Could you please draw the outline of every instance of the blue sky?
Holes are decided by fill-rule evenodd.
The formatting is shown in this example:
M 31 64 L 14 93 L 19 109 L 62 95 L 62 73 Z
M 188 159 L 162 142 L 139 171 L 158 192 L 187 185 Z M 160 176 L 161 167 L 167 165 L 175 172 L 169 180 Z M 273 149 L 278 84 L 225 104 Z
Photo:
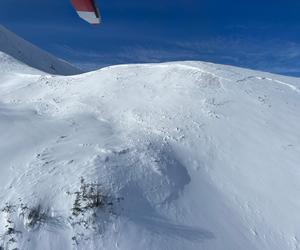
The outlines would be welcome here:
M 286 0 L 187 0 L 97 0 L 103 17 L 103 24 L 96 27 L 87 24 L 77 17 L 68 0 L 0 0 L 0 23 L 26 39 L 58 56 L 86 69 L 93 69 L 107 65 L 125 63 L 154 62 L 181 60 L 201 60 L 238 66 L 291 75 L 300 76 L 300 1 Z

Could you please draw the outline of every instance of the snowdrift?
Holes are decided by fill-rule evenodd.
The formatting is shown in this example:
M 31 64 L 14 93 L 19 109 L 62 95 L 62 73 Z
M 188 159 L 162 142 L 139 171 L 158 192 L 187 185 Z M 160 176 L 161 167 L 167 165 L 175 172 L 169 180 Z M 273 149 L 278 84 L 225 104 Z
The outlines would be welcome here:
M 300 79 L 292 78 L 226 66 L 197 62 L 183 62 L 159 64 L 114 66 L 81 75 L 65 77 L 33 72 L 18 72 L 19 62 L 10 60 L 12 73 L 2 75 L 0 86 L 0 248 L 5 249 L 146 249 L 177 250 L 221 249 L 240 250 L 267 249 L 271 250 L 296 249 L 300 248 L 300 180 Z

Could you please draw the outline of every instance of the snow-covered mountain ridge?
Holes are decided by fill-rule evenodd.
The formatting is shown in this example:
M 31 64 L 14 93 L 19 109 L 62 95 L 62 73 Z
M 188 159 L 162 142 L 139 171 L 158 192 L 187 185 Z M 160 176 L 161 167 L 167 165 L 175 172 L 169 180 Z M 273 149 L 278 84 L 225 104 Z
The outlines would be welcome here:
M 300 202 L 298 198 L 300 194 L 300 79 L 287 77 L 226 66 L 197 62 L 177 62 L 160 64 L 114 66 L 81 75 L 67 77 L 18 71 L 19 65 L 14 65 L 13 72 L 4 74 L 0 82 L 0 199 L 0 246 L 5 249 L 162 249 L 196 249 L 227 250 L 256 249 L 300 249 Z
M 32 67 L 51 74 L 62 75 L 72 75 L 81 73 L 83 72 L 68 63 L 64 61 L 53 56 L 21 38 L 4 27 L 0 24 L 0 59 L 1 65 L 0 72 L 12 70 L 11 66 L 17 66 L 19 70 L 23 67 L 22 62 L 23 63 Z M 18 59 L 21 63 L 10 63 L 10 62 Z M 31 68 L 25 67 L 27 71 Z

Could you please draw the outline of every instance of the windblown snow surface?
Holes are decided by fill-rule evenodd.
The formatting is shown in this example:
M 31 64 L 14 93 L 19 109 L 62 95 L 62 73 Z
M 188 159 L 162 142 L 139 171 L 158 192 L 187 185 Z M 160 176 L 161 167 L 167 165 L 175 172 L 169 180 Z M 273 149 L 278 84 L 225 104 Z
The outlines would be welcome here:
M 286 77 L 232 67 L 199 62 L 183 62 L 156 64 L 115 66 L 80 75 L 67 77 L 51 75 L 30 69 L 26 70 L 11 58 L 6 57 L 10 64 L 1 62 L 0 97 L 0 249 L 56 249 L 113 249 L 191 250 L 208 249 L 213 250 L 300 249 L 300 79 Z M 8 65 L 13 65 L 12 70 L 3 70 Z

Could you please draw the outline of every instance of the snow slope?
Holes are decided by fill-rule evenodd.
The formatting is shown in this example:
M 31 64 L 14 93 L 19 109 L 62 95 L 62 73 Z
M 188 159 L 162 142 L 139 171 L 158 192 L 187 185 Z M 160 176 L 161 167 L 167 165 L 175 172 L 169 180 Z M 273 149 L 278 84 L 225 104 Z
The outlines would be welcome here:
M 51 74 L 64 75 L 72 75 L 82 73 L 81 71 L 68 63 L 51 55 L 19 37 L 5 28 L 0 24 L 0 52 L 0 56 L 1 68 L 7 69 L 7 64 L 3 64 L 5 61 L 10 66 L 18 66 L 20 69 L 20 64 L 15 64 L 9 63 L 14 59 L 10 59 L 7 55 L 9 55 L 14 58 L 32 67 Z M 2 71 L 4 69 L 0 69 Z
M 15 71 L 0 78 L 0 197 L 0 245 L 4 249 L 116 249 L 191 250 L 208 249 L 212 250 L 299 249 L 300 245 L 300 83 L 299 79 L 219 65 L 197 62 L 178 62 L 161 64 L 115 66 L 80 75 L 67 77 Z

